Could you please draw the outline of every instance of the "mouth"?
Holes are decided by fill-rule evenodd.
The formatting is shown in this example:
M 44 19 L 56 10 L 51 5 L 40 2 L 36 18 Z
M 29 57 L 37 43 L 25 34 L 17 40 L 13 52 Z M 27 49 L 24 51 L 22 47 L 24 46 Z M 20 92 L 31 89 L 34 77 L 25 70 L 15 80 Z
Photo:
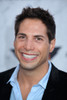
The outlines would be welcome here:
M 22 53 L 22 59 L 28 62 L 31 61 L 32 61 L 36 59 L 38 55 L 36 54 L 34 54 Z

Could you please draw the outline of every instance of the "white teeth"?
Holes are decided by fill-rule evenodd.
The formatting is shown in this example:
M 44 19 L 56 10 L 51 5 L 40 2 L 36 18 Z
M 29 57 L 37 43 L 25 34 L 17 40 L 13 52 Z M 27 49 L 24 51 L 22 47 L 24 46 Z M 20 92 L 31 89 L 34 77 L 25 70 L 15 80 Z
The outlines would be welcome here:
M 37 56 L 35 55 L 28 55 L 24 54 L 22 55 L 26 58 L 33 58 Z

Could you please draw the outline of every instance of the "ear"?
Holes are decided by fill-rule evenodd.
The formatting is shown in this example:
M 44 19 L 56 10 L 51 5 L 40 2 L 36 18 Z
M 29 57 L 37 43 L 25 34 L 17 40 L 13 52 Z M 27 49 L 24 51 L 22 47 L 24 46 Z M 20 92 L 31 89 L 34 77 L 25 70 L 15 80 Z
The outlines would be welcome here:
M 15 48 L 15 39 L 13 44 L 14 46 Z
M 50 53 L 54 50 L 55 46 L 56 39 L 52 39 L 54 40 L 51 40 L 50 45 Z

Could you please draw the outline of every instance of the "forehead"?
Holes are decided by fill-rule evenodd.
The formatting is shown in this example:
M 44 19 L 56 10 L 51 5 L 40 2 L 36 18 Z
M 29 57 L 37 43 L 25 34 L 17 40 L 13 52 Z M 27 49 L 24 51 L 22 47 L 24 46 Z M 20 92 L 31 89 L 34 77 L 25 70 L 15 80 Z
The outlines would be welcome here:
M 29 33 L 34 34 L 32 33 L 36 34 L 34 33 L 39 34 L 46 34 L 47 32 L 47 28 L 45 24 L 39 19 L 34 18 L 36 19 L 27 18 L 25 19 L 24 19 L 21 23 L 19 27 L 19 29 L 18 33 Z

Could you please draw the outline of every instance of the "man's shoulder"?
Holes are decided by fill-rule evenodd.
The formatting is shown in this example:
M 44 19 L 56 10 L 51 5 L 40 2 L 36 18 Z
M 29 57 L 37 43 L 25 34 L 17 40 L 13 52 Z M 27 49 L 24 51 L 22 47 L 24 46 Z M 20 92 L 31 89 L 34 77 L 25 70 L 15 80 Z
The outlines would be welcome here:
M 14 70 L 15 70 L 15 66 L 14 68 L 12 68 L 8 70 L 1 72 L 0 73 L 0 85 L 1 85 L 7 82 L 11 76 Z
M 0 72 L 0 75 L 3 75 L 10 72 L 13 72 L 16 67 L 9 69 L 2 72 Z
M 65 72 L 61 70 L 57 69 L 59 70 L 59 74 L 60 78 L 62 78 L 67 79 L 67 72 Z
M 67 76 L 67 72 L 65 72 L 59 69 L 52 63 L 52 69 L 53 71 L 58 73 L 61 77 L 64 76 L 66 77 Z
M 53 72 L 52 70 L 53 75 L 53 79 L 54 79 L 56 83 L 58 83 L 60 87 L 63 86 L 67 86 L 67 72 L 65 72 L 59 69 L 52 64 L 52 68 Z
M 58 74 L 60 82 L 61 85 L 65 85 L 67 88 L 67 72 L 61 71 L 63 70 L 57 70 L 60 72 Z

